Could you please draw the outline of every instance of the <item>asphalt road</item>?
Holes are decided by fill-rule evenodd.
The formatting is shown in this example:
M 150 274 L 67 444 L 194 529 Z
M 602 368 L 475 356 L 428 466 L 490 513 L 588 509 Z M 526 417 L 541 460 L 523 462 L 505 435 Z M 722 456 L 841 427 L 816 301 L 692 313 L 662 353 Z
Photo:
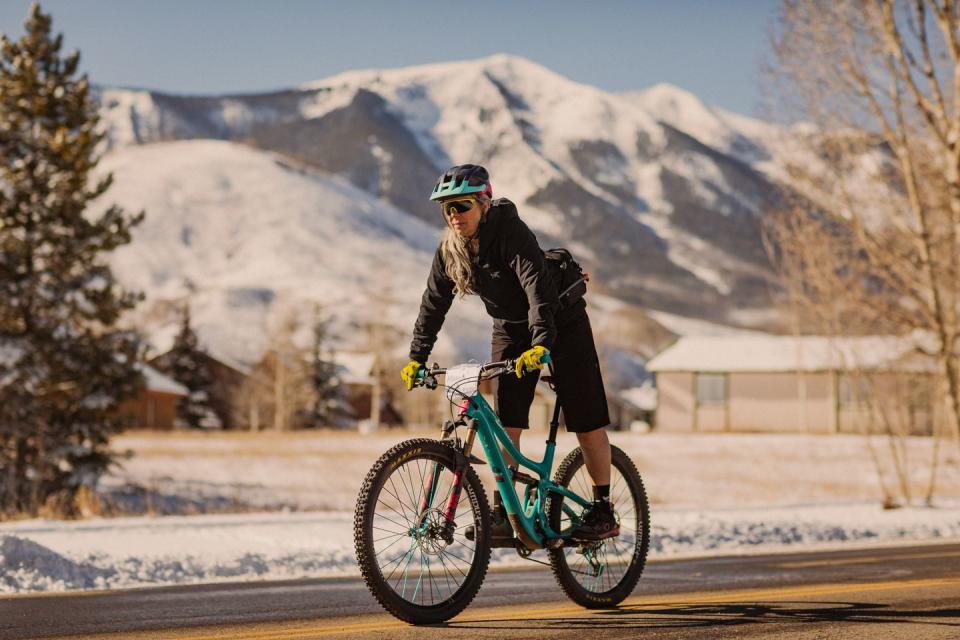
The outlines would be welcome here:
M 548 570 L 490 572 L 474 604 L 448 624 L 434 627 L 410 627 L 384 614 L 357 578 L 206 585 L 85 593 L 0 597 L 0 640 L 32 638 L 103 637 L 170 638 L 197 640 L 342 637 L 357 638 L 582 638 L 585 633 L 597 638 L 751 638 L 772 637 L 792 639 L 823 638 L 960 638 L 960 544 L 651 562 L 633 595 L 614 611 L 587 611 L 564 599 Z

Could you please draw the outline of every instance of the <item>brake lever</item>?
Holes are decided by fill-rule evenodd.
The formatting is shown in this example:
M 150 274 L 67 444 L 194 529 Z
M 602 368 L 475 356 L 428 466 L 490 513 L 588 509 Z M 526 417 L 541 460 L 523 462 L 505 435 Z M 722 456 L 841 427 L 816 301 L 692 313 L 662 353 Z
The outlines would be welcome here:
M 420 376 L 421 384 L 424 388 L 432 390 L 436 389 L 438 385 L 437 374 L 440 368 L 438 363 L 434 363 L 432 368 L 425 367 L 421 369 L 422 373 Z

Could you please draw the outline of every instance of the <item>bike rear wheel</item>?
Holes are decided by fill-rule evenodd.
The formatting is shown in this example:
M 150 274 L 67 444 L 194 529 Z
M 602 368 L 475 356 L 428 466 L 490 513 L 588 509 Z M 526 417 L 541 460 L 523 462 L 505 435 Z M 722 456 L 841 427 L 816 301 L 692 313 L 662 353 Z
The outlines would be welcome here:
M 416 624 L 440 623 L 454 617 L 472 601 L 484 580 L 490 557 L 490 513 L 483 487 L 472 466 L 464 466 L 461 483 L 462 491 L 455 513 L 455 529 L 448 528 L 445 509 L 455 485 L 457 454 L 451 446 L 431 439 L 416 439 L 398 444 L 385 453 L 368 472 L 357 501 L 354 524 L 355 547 L 359 566 L 367 587 L 384 608 L 399 619 Z M 468 540 L 463 533 L 467 525 L 474 525 L 473 541 Z
M 607 608 L 616 606 L 632 592 L 643 571 L 649 546 L 649 506 L 642 480 L 632 460 L 618 447 L 611 446 L 611 470 L 610 501 L 620 525 L 620 535 L 593 543 L 580 544 L 569 542 L 562 548 L 550 551 L 550 561 L 556 580 L 566 595 L 575 602 L 587 608 Z M 580 448 L 568 454 L 558 468 L 553 481 L 587 500 L 592 502 L 592 481 L 587 471 Z M 551 495 L 548 511 L 551 528 L 561 534 L 571 531 L 579 524 L 583 509 L 571 500 L 555 493 Z

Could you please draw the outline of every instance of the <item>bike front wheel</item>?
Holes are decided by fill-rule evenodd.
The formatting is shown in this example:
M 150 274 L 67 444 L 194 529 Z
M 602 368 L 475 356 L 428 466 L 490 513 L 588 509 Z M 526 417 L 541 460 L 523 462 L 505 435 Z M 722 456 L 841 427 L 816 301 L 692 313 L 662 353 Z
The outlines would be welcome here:
M 619 448 L 611 445 L 611 468 L 610 501 L 621 530 L 618 536 L 591 543 L 567 542 L 565 546 L 550 551 L 550 561 L 556 580 L 566 595 L 576 603 L 588 608 L 607 608 L 616 606 L 632 592 L 643 571 L 649 546 L 649 506 L 642 480 L 632 460 Z M 592 482 L 586 468 L 580 448 L 568 454 L 558 468 L 553 481 L 588 501 L 593 499 Z M 555 492 L 550 499 L 548 514 L 551 527 L 562 535 L 571 531 L 580 523 L 583 509 L 575 502 Z
M 482 484 L 472 467 L 465 465 L 456 481 L 457 454 L 451 446 L 435 440 L 417 439 L 400 443 L 385 453 L 368 472 L 357 501 L 354 524 L 355 547 L 360 570 L 370 591 L 385 609 L 399 619 L 416 624 L 428 624 L 446 621 L 459 613 L 473 600 L 484 579 L 490 558 L 490 512 Z M 451 495 L 458 484 L 462 488 L 452 522 L 447 518 Z M 472 539 L 466 538 L 465 529 L 473 525 Z

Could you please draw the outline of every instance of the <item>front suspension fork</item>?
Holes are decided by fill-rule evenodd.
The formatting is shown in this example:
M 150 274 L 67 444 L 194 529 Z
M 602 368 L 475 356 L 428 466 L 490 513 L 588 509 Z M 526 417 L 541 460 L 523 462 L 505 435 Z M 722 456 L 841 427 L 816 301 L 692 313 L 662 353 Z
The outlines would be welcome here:
M 456 527 L 455 519 L 457 510 L 462 493 L 464 476 L 469 465 L 469 459 L 476 436 L 476 426 L 469 420 L 467 436 L 461 452 L 456 452 L 452 486 L 444 510 L 445 528 L 443 534 L 444 539 L 449 545 L 453 540 L 453 533 Z M 424 492 L 419 507 L 419 513 L 423 514 L 432 507 L 439 479 L 443 468 L 439 463 L 435 463 L 432 472 L 427 475 L 424 482 Z

